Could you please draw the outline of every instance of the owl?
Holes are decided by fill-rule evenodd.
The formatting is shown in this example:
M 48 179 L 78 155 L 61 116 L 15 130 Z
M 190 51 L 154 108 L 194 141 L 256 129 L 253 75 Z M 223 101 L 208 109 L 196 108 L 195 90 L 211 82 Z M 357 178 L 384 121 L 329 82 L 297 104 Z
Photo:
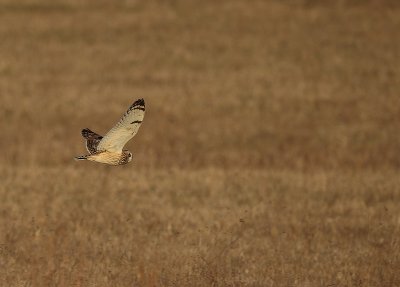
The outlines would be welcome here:
M 133 103 L 115 126 L 103 137 L 87 128 L 83 129 L 81 133 L 86 140 L 86 147 L 89 153 L 88 155 L 78 156 L 74 158 L 77 160 L 87 160 L 112 165 L 123 165 L 129 163 L 132 159 L 132 153 L 122 147 L 134 136 L 136 135 L 143 120 L 145 112 L 145 103 L 143 99 L 138 99 Z

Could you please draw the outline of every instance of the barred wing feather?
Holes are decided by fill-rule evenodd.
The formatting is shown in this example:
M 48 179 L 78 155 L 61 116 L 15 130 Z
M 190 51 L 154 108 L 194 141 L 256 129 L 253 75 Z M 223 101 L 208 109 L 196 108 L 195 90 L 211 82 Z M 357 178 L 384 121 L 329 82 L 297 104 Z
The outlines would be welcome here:
M 97 152 L 97 147 L 103 137 L 94 132 L 87 128 L 86 128 L 81 131 L 82 136 L 86 139 L 86 147 L 87 151 L 91 154 L 93 154 Z
M 145 103 L 143 99 L 139 99 L 132 104 L 127 111 L 116 125 L 105 135 L 97 146 L 97 150 L 100 151 L 121 152 L 126 143 L 134 136 L 135 136 L 143 120 L 145 112 Z

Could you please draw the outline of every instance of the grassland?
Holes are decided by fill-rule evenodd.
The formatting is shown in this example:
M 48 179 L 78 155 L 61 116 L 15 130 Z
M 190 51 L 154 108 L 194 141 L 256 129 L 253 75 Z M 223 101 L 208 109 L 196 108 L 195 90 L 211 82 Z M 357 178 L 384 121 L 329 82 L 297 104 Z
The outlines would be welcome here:
M 116 3 L 104 1 L 0 1 L 0 193 L 0 286 L 400 286 L 400 16 L 400 5 L 395 1 L 168 1 L 123 1 Z M 146 118 L 137 136 L 127 147 L 134 152 L 134 162 L 121 168 L 72 161 L 73 156 L 85 153 L 79 129 L 87 127 L 104 134 L 130 104 L 138 97 L 146 98 Z

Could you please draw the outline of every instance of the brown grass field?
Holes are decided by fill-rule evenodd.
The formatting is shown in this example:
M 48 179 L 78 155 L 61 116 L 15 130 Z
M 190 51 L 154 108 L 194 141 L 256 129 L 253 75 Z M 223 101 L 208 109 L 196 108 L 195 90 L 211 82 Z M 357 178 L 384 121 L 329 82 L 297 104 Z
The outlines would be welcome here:
M 349 0 L 335 1 L 301 0 L 234 0 L 218 1 L 150 0 L 100 1 L 0 0 L 0 259 L 0 286 L 309 286 L 400 286 L 400 2 L 387 0 Z M 73 160 L 73 156 L 86 153 L 79 131 L 86 126 L 104 135 L 133 101 L 141 96 L 146 100 L 146 117 L 138 134 L 126 147 L 135 153 L 133 163 L 117 167 Z

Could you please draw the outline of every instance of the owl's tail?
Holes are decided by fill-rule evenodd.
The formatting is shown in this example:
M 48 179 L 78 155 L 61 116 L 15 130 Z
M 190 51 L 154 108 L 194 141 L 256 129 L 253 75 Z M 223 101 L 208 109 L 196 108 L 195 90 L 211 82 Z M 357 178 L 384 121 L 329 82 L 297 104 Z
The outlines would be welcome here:
M 74 158 L 74 159 L 78 161 L 79 160 L 87 160 L 88 156 L 89 155 L 85 155 L 83 156 L 78 156 Z

